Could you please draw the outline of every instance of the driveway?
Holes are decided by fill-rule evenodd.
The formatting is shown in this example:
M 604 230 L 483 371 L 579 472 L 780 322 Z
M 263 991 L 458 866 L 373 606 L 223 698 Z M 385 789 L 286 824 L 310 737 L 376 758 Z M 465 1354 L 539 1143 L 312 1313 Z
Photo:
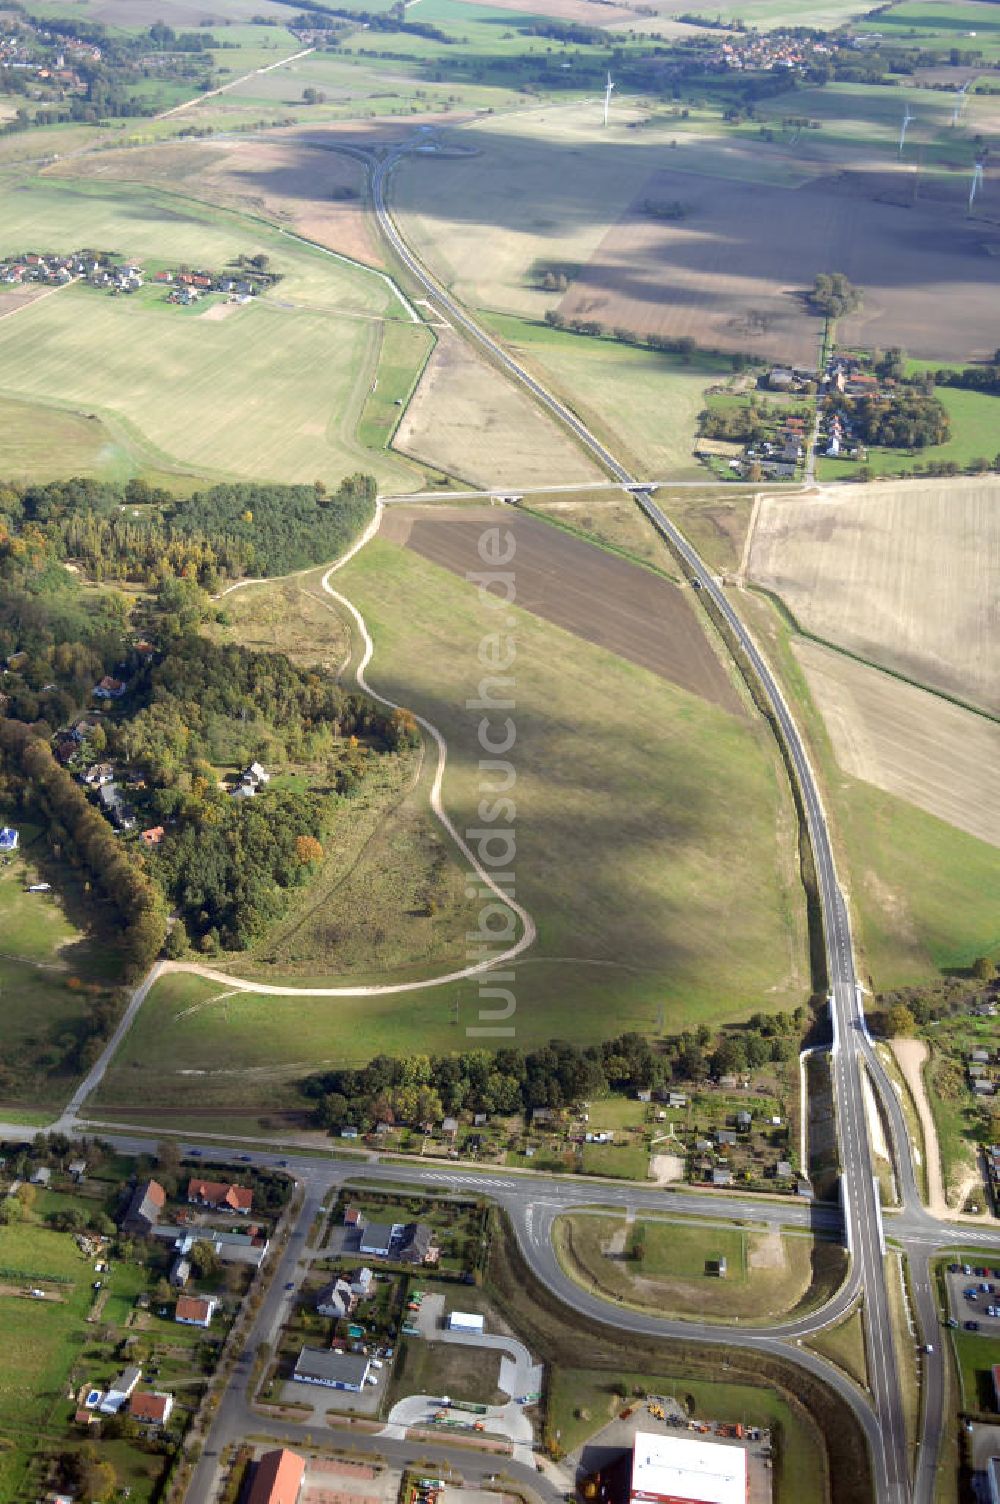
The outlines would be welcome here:
M 479 1420 L 488 1433 L 507 1437 L 512 1443 L 514 1459 L 528 1466 L 533 1466 L 533 1431 L 531 1422 L 523 1407 L 525 1401 L 537 1399 L 541 1392 L 543 1367 L 535 1362 L 525 1345 L 513 1337 L 500 1334 L 453 1332 L 444 1327 L 446 1296 L 442 1294 L 426 1294 L 414 1322 L 424 1339 L 469 1347 L 487 1348 L 501 1353 L 498 1387 L 510 1397 L 505 1404 L 486 1407 L 486 1413 L 479 1416 L 457 1410 L 450 1419 L 465 1422 L 471 1431 Z M 402 1438 L 408 1428 L 427 1425 L 441 1408 L 441 1396 L 415 1395 L 400 1400 L 391 1411 L 383 1435 Z

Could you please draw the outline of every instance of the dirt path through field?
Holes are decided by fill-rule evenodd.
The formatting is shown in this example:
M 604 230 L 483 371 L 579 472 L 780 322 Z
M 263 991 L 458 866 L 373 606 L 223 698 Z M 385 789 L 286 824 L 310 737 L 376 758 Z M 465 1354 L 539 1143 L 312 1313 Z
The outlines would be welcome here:
M 933 1216 L 944 1219 L 953 1216 L 945 1197 L 938 1140 L 936 1127 L 926 1094 L 922 1071 L 929 1054 L 927 1043 L 917 1039 L 893 1039 L 890 1045 L 913 1099 L 922 1130 L 926 1168 L 928 1193 L 928 1209 Z
M 231 80 L 217 88 L 198 95 L 153 117 L 156 120 L 162 120 L 178 114 L 207 99 L 219 95 L 260 74 L 265 74 L 289 63 L 297 60 L 315 51 L 315 47 L 308 47 L 296 53 L 263 67 L 254 70 L 238 78 Z

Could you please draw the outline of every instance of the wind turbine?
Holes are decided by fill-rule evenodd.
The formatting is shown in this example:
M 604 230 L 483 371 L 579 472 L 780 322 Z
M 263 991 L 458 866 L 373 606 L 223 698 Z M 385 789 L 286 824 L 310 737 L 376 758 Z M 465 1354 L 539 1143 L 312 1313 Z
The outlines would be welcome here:
M 954 126 L 958 124 L 960 113 L 966 101 L 966 93 L 972 80 L 970 78 L 957 92 L 950 125 Z
M 907 129 L 912 117 L 908 103 L 905 106 L 899 141 L 898 153 L 901 157 L 904 147 Z
M 609 71 L 607 78 L 607 82 L 604 101 L 604 127 L 608 127 L 610 101 L 614 84 Z
M 976 196 L 983 183 L 983 166 L 981 162 L 976 162 L 974 169 L 970 190 L 968 202 L 968 212 L 971 213 Z

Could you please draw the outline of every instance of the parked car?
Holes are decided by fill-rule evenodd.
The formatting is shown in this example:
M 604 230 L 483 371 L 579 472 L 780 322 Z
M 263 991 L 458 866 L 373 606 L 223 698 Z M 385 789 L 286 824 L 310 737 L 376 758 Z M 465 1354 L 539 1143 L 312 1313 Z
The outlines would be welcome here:
M 979 1331 L 979 1322 L 974 1320 L 968 1320 L 964 1323 L 966 1331 L 975 1332 Z

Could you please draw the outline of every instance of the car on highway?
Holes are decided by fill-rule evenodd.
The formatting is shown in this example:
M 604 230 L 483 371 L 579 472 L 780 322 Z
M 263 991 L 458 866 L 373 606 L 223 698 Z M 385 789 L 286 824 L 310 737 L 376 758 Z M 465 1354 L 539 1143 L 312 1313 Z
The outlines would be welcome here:
M 290 1281 L 285 1284 L 285 1290 L 289 1291 L 293 1290 L 295 1286 L 294 1281 Z
M 251 1162 L 251 1156 L 247 1154 L 241 1154 L 236 1156 L 237 1160 L 243 1162 Z
M 281 1159 L 277 1161 L 278 1167 L 287 1167 L 288 1163 L 288 1159 Z
M 945 1324 L 949 1328 L 957 1328 L 959 1325 L 957 1318 L 949 1317 Z
M 977 1332 L 980 1328 L 980 1323 L 975 1320 L 967 1320 L 964 1324 L 965 1330 L 972 1332 Z

